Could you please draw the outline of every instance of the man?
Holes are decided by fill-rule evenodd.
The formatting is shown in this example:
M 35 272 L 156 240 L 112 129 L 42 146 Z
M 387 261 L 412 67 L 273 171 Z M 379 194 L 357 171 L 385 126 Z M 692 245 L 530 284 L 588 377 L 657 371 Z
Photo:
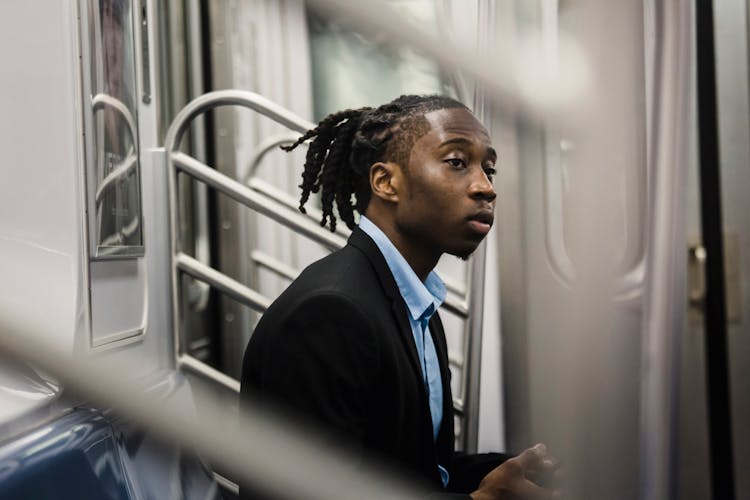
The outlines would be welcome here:
M 334 202 L 339 218 L 354 230 L 345 248 L 309 266 L 271 306 L 260 321 L 246 350 L 242 376 L 242 400 L 281 405 L 333 430 L 356 449 L 395 464 L 436 490 L 470 493 L 472 498 L 551 498 L 557 493 L 531 481 L 555 468 L 541 444 L 501 464 L 502 455 L 458 456 L 454 453 L 453 414 L 446 341 L 437 309 L 445 298 L 445 287 L 433 270 L 444 252 L 466 259 L 491 229 L 496 195 L 492 184 L 496 158 L 488 133 L 463 104 L 443 96 L 403 96 L 381 107 L 341 111 L 325 118 L 287 150 L 311 139 L 303 174 L 301 211 L 310 194 L 320 191 L 323 211 L 322 225 L 335 229 Z M 359 225 L 355 224 L 354 210 L 360 214 Z

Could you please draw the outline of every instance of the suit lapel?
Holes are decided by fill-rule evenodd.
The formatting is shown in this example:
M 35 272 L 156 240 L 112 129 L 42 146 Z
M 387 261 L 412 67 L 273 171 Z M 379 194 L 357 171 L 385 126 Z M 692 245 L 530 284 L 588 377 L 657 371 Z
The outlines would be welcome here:
M 423 382 L 422 371 L 408 317 L 408 311 L 391 272 L 381 252 L 373 240 L 361 229 L 355 228 L 350 237 L 348 243 L 363 252 L 373 266 L 379 279 L 386 296 L 391 300 L 393 316 L 397 325 L 398 334 L 401 340 L 415 374 L 419 380 Z
M 443 389 L 443 417 L 441 427 L 438 434 L 437 445 L 438 463 L 446 464 L 446 458 L 453 449 L 454 441 L 453 417 L 454 413 L 451 386 L 451 375 L 444 331 L 439 315 L 436 312 L 431 319 L 429 325 L 430 331 L 437 353 Z
M 449 367 L 449 363 L 447 349 L 444 332 L 441 320 L 436 312 L 429 321 L 429 328 L 436 350 L 442 379 L 445 381 L 450 374 Z

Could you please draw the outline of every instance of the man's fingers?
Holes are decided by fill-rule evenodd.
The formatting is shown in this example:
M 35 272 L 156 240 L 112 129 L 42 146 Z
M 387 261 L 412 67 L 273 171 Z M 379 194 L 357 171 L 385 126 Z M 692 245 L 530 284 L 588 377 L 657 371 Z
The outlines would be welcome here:
M 547 456 L 547 450 L 545 445 L 541 443 L 525 450 L 515 458 L 521 467 L 525 470 L 528 468 L 538 468 L 543 462 L 543 461 Z
M 538 500 L 557 500 L 561 498 L 561 494 L 559 491 L 542 487 L 529 480 L 524 479 L 516 492 L 520 498 Z

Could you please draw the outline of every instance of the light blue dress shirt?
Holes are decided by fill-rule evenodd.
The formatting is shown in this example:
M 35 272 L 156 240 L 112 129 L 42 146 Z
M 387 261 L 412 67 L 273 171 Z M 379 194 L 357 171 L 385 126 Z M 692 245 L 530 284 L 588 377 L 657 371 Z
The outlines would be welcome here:
M 429 329 L 428 322 L 446 298 L 446 286 L 433 270 L 423 283 L 405 259 L 385 234 L 365 216 L 360 216 L 359 227 L 373 239 L 385 259 L 408 309 L 408 315 L 419 359 L 422 366 L 422 373 L 428 393 L 434 440 L 436 440 L 441 425 L 443 414 L 443 390 L 436 350 Z M 442 482 L 446 487 L 449 477 L 447 470 L 439 464 Z

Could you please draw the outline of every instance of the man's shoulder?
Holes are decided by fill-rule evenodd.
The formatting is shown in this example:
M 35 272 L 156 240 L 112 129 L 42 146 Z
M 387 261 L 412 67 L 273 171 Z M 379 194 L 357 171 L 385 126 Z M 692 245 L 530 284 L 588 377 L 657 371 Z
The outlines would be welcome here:
M 300 274 L 274 302 L 265 315 L 278 317 L 293 313 L 301 308 L 308 308 L 316 306 L 325 308 L 327 304 L 334 306 L 348 306 L 366 310 L 384 300 L 384 293 L 376 272 L 366 256 L 357 249 L 348 245 L 343 248 L 307 266 Z
M 375 293 L 381 293 L 378 276 L 375 270 L 366 256 L 357 249 L 351 246 L 347 246 L 309 265 L 292 283 L 284 293 L 295 295 L 341 295 L 355 297 L 366 296 Z
M 264 353 L 291 342 L 299 342 L 306 336 L 334 335 L 338 333 L 355 333 L 359 343 L 369 339 L 374 341 L 374 335 L 367 335 L 377 330 L 373 327 L 389 308 L 376 274 L 365 257 L 355 249 L 346 247 L 308 266 L 272 304 L 263 314 L 255 328 L 245 354 L 245 364 L 255 355 L 255 365 Z

